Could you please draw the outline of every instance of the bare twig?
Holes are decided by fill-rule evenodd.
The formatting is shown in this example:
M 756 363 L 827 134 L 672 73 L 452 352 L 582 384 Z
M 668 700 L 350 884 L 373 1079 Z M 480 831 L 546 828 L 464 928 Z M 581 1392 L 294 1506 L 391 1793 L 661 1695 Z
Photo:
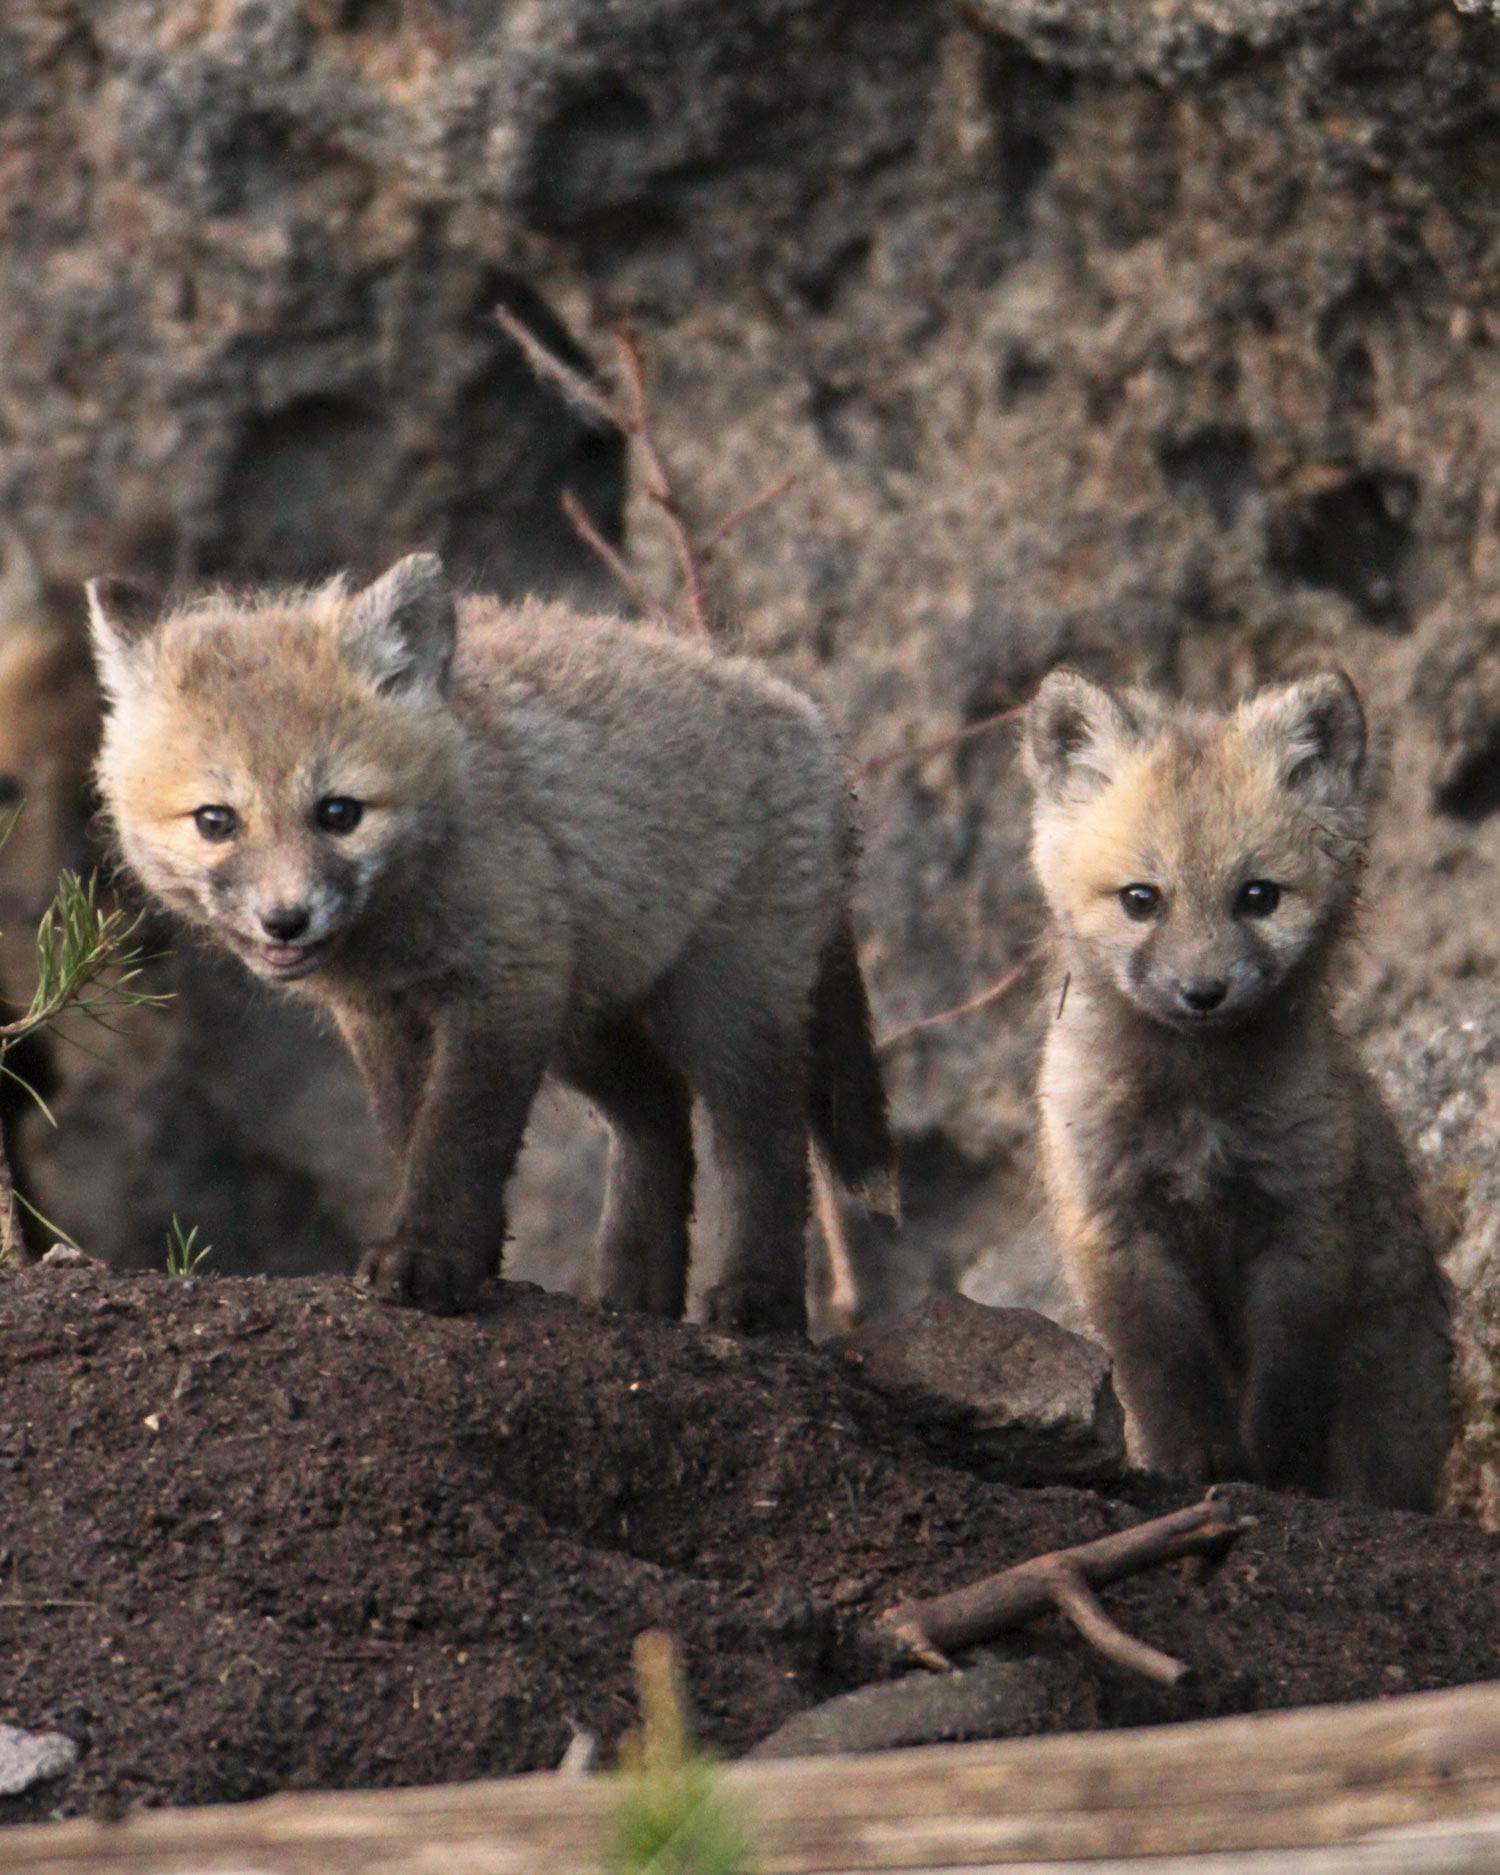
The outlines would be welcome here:
M 1054 1608 L 1064 1613 L 1095 1648 L 1118 1665 L 1166 1685 L 1180 1684 L 1193 1669 L 1123 1633 L 1093 1596 L 1091 1587 L 1113 1582 L 1152 1566 L 1193 1555 L 1222 1555 L 1256 1520 L 1231 1517 L 1222 1501 L 1211 1496 L 1196 1505 L 1094 1541 L 1038 1557 L 943 1596 L 898 1604 L 876 1620 L 875 1631 L 912 1660 L 940 1671 L 951 1668 L 950 1653 L 1026 1623 Z
M 73 1609 L 102 1607 L 101 1603 L 93 1600 L 53 1598 L 30 1599 L 26 1598 L 0 1598 L 0 1609 L 13 1610 L 42 1610 L 64 1608 Z
M 796 473 L 788 473 L 762 489 L 760 493 L 733 509 L 706 535 L 697 542 L 698 553 L 705 562 L 709 559 L 728 536 L 732 534 L 740 525 L 764 507 L 779 499 L 795 485 L 798 479 Z
M 1038 946 L 1009 971 L 974 997 L 958 1005 L 912 1021 L 879 1038 L 876 1044 L 877 1053 L 888 1052 L 917 1034 L 978 1011 L 1000 1000 L 1012 990 L 1043 953 Z
M 860 764 L 860 773 L 865 776 L 876 774 L 891 766 L 910 761 L 923 761 L 1017 719 L 1022 712 L 1017 708 L 1008 708 L 926 743 L 888 752 L 868 759 Z
M 712 629 L 704 571 L 704 557 L 678 501 L 670 472 L 655 436 L 642 351 L 635 331 L 623 325 L 614 334 L 629 394 L 626 430 L 643 461 L 645 491 L 661 510 L 669 530 L 677 557 L 687 626 L 701 636 L 710 636 Z
M 677 623 L 673 615 L 661 606 L 642 581 L 619 553 L 599 532 L 582 504 L 571 490 L 566 490 L 561 498 L 564 511 L 578 536 L 603 563 L 655 623 L 671 628 Z
M 1052 1573 L 1050 1586 L 1053 1602 L 1095 1650 L 1123 1669 L 1166 1686 L 1175 1686 L 1196 1675 L 1193 1667 L 1129 1635 L 1112 1620 L 1076 1566 L 1059 1564 Z
M 495 312 L 496 321 L 521 350 L 536 375 L 554 386 L 577 415 L 600 427 L 626 428 L 608 394 L 585 374 L 553 352 L 528 326 L 506 307 L 497 305 Z

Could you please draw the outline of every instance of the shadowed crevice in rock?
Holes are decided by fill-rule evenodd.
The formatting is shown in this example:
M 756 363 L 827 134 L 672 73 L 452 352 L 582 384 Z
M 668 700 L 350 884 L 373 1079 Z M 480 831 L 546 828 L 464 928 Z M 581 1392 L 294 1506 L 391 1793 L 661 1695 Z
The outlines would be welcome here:
M 1352 474 L 1294 503 L 1273 530 L 1272 561 L 1282 573 L 1311 586 L 1336 591 L 1352 602 L 1372 623 L 1400 625 L 1407 621 L 1403 582 L 1414 547 L 1413 518 L 1421 495 L 1417 478 L 1397 470 Z

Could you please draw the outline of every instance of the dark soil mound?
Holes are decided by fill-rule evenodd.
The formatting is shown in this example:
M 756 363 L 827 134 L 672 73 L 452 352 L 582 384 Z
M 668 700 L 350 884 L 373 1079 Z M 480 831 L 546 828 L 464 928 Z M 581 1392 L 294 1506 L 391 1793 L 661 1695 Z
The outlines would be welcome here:
M 442 1321 L 378 1308 L 335 1279 L 199 1281 L 66 1270 L 0 1276 L 1 1621 L 7 1673 L 0 1719 L 69 1733 L 85 1750 L 71 1781 L 0 1808 L 13 1817 L 138 1801 L 205 1803 L 291 1787 L 380 1785 L 468 1778 L 554 1764 L 577 1724 L 612 1740 L 634 1720 L 629 1647 L 641 1628 L 662 1624 L 681 1638 L 702 1736 L 729 1753 L 877 1669 L 860 1636 L 865 1619 L 905 1593 L 934 1591 L 1187 1500 L 1147 1484 L 1120 1496 L 996 1484 L 943 1436 L 903 1420 L 835 1357 L 629 1318 L 514 1287 L 480 1318 Z M 1169 1695 L 1128 1682 L 1046 1624 L 1007 1645 L 1072 1675 L 1045 1725 L 1116 1724 L 1431 1687 L 1500 1674 L 1500 1541 L 1454 1523 L 1316 1504 L 1244 1491 L 1262 1521 L 1223 1567 L 1194 1582 L 1160 1569 L 1107 1592 L 1128 1627 L 1204 1669 L 1198 1692 Z

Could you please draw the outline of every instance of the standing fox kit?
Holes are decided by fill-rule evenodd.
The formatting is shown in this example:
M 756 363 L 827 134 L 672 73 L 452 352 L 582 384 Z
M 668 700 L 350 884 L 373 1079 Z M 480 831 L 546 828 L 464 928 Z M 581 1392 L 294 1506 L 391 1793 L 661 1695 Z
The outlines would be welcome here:
M 273 983 L 287 984 L 331 1013 L 355 1057 L 402 1174 L 390 1234 L 365 1254 L 360 1279 L 386 1300 L 462 1309 L 497 1267 L 505 1230 L 503 1198 L 542 1073 L 551 1067 L 600 1107 L 612 1130 L 611 1167 L 601 1237 L 603 1299 L 616 1306 L 676 1316 L 684 1304 L 692 1198 L 691 1091 L 703 1098 L 724 1177 L 727 1247 L 709 1318 L 751 1332 L 803 1328 L 807 1135 L 845 1185 L 878 1205 L 892 1201 L 892 1147 L 847 910 L 853 833 L 846 778 L 830 731 L 812 702 L 759 666 L 645 627 L 579 616 L 552 604 L 453 599 L 435 556 L 411 555 L 359 593 L 343 582 L 240 600 L 213 594 L 157 619 L 110 581 L 89 587 L 96 656 L 110 705 L 98 773 L 125 860 L 149 890 Z
M 1067 987 L 1047 1038 L 1040 1088 L 1045 1176 L 1057 1240 L 1068 1278 L 1111 1353 L 1144 1459 L 1157 1469 L 1196 1480 L 1235 1475 L 1385 1505 L 1431 1509 L 1451 1433 L 1447 1301 L 1409 1163 L 1374 1086 L 1329 1013 L 1328 967 L 1350 915 L 1367 833 L 1369 786 L 1364 711 L 1348 678 L 1333 672 L 1258 694 L 1223 716 L 1135 692 L 1117 695 L 1067 670 L 1048 676 L 1026 713 L 1026 761 L 1036 791 L 1033 862 L 1059 933 Z

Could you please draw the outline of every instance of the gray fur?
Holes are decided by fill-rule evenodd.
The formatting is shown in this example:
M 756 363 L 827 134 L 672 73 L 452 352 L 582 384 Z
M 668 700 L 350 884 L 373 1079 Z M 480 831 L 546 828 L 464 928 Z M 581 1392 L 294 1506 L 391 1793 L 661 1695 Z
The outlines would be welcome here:
M 362 1276 L 380 1295 L 436 1308 L 464 1307 L 497 1264 L 504 1231 L 503 1196 L 540 1078 L 553 1069 L 598 1103 L 615 1140 L 601 1244 L 604 1297 L 615 1304 L 677 1314 L 684 1296 L 692 1172 L 688 1089 L 703 1098 L 726 1185 L 729 1246 L 710 1317 L 752 1331 L 805 1327 L 802 1263 L 809 1119 L 839 1109 L 866 1187 L 893 1186 L 893 1160 L 858 968 L 843 958 L 853 835 L 844 764 L 816 706 L 758 665 L 661 632 L 539 604 L 452 603 L 433 556 L 411 556 L 360 595 L 335 582 L 315 592 L 201 601 L 159 623 L 146 661 L 101 612 L 94 632 L 118 683 L 98 772 L 124 855 L 143 883 L 263 975 L 322 1003 L 347 1037 L 404 1174 L 389 1238 L 367 1255 Z M 315 823 L 322 804 L 345 797 L 366 803 L 356 829 L 330 834 Z M 234 813 L 234 837 L 209 845 L 195 830 L 195 809 L 208 804 Z M 305 915 L 305 928 L 285 943 L 273 928 Z M 852 996 L 853 1020 L 827 1020 Z

